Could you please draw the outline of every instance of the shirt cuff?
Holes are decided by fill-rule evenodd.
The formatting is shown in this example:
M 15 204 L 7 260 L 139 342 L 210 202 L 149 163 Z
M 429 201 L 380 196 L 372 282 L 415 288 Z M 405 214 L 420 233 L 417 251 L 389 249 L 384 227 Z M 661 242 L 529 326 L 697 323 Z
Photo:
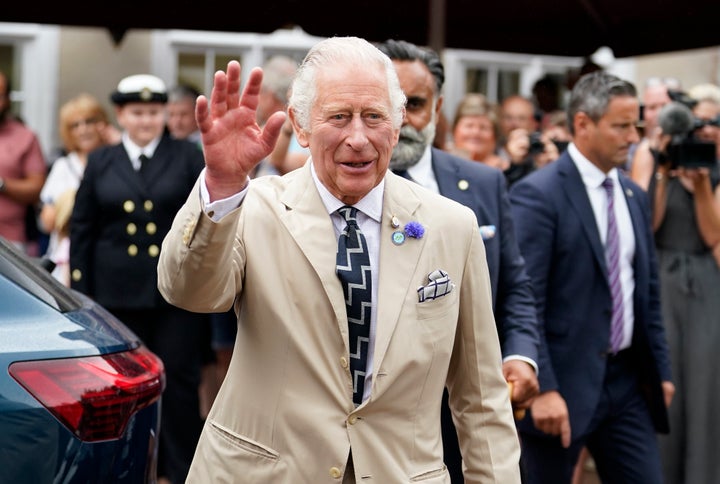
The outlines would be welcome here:
M 505 357 L 502 359 L 503 363 L 510 360 L 520 360 L 525 362 L 532 366 L 534 369 L 537 376 L 538 372 L 538 368 L 537 363 L 533 360 L 529 358 L 525 357 L 521 355 L 509 355 Z
M 211 202 L 205 179 L 205 169 L 203 169 L 200 178 L 200 193 L 203 210 L 214 222 L 217 222 L 225 216 L 240 206 L 246 195 L 249 188 L 249 177 L 245 189 L 236 194 L 229 197 Z

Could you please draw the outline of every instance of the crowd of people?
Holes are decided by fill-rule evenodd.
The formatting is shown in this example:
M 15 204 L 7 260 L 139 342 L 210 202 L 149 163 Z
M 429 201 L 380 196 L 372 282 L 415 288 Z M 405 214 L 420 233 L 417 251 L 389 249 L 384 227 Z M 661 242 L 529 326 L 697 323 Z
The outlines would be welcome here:
M 112 94 L 114 121 L 94 97 L 81 93 L 61 106 L 58 119 L 63 154 L 47 164 L 33 131 L 10 114 L 10 80 L 0 71 L 0 234 L 30 255 L 50 259 L 57 280 L 94 298 L 131 328 L 165 363 L 168 385 L 163 398 L 157 472 L 160 482 L 317 482 L 330 477 L 349 484 L 368 479 L 387 483 L 437 478 L 438 482 L 579 483 L 586 460 L 591 458 L 602 482 L 687 483 L 720 481 L 713 445 L 720 432 L 713 404 L 720 399 L 713 349 L 720 340 L 720 187 L 720 86 L 706 83 L 684 91 L 675 78 L 648 78 L 642 93 L 631 83 L 597 68 L 575 80 L 562 107 L 552 78 L 539 79 L 531 96 L 512 95 L 493 105 L 483 93 L 466 93 L 447 122 L 443 116 L 444 66 L 436 51 L 397 39 L 374 44 L 351 36 L 318 42 L 300 65 L 291 57 L 273 56 L 240 86 L 240 65 L 233 61 L 215 74 L 212 91 L 204 94 L 188 84 L 169 88 L 157 77 L 140 73 L 121 79 Z M 694 155 L 697 145 L 715 150 L 700 161 Z

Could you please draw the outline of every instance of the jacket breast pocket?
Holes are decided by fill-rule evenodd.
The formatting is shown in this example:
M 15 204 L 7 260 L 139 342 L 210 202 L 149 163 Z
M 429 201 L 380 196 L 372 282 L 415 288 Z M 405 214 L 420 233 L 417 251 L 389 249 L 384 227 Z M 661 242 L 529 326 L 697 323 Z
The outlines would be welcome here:
M 457 314 L 458 309 L 457 304 L 458 290 L 456 289 L 442 296 L 431 300 L 427 300 L 423 302 L 416 303 L 416 311 L 418 320 L 428 320 L 432 319 L 443 318 L 454 313 Z

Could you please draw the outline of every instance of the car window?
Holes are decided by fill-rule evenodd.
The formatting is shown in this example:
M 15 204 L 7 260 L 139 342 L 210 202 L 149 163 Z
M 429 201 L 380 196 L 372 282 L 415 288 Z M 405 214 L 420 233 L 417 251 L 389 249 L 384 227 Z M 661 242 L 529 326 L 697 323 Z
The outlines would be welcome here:
M 47 270 L 40 266 L 39 262 L 26 256 L 0 236 L 0 274 L 47 304 L 59 311 L 66 312 L 79 309 L 82 305 L 80 299 L 74 295 L 72 291 L 55 280 Z

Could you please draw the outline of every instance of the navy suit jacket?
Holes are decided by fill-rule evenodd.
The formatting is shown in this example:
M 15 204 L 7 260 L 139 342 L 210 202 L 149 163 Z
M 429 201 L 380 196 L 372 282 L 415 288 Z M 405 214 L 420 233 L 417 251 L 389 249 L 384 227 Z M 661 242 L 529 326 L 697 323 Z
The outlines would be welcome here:
M 511 187 L 510 196 L 519 244 L 532 280 L 541 335 L 539 374 L 541 391 L 558 390 L 567 402 L 573 436 L 582 434 L 592 418 L 602 390 L 606 367 L 612 305 L 603 248 L 591 204 L 580 174 L 568 153 L 564 152 L 557 161 L 529 175 Z M 669 355 L 661 318 L 657 267 L 647 194 L 621 173 L 620 182 L 630 212 L 636 240 L 636 248 L 633 266 L 635 280 L 633 341 L 630 351 L 640 376 L 640 388 L 647 400 L 656 431 L 668 432 L 667 414 L 663 399 L 661 381 L 671 379 Z M 520 425 L 521 431 L 534 431 L 532 420 L 528 416 Z
M 432 166 L 441 194 L 474 210 L 484 241 L 492 291 L 493 305 L 503 357 L 510 355 L 520 355 L 538 362 L 539 332 L 535 315 L 531 283 L 525 268 L 515 235 L 505 178 L 501 171 L 476 162 L 463 159 L 438 149 L 432 148 Z

